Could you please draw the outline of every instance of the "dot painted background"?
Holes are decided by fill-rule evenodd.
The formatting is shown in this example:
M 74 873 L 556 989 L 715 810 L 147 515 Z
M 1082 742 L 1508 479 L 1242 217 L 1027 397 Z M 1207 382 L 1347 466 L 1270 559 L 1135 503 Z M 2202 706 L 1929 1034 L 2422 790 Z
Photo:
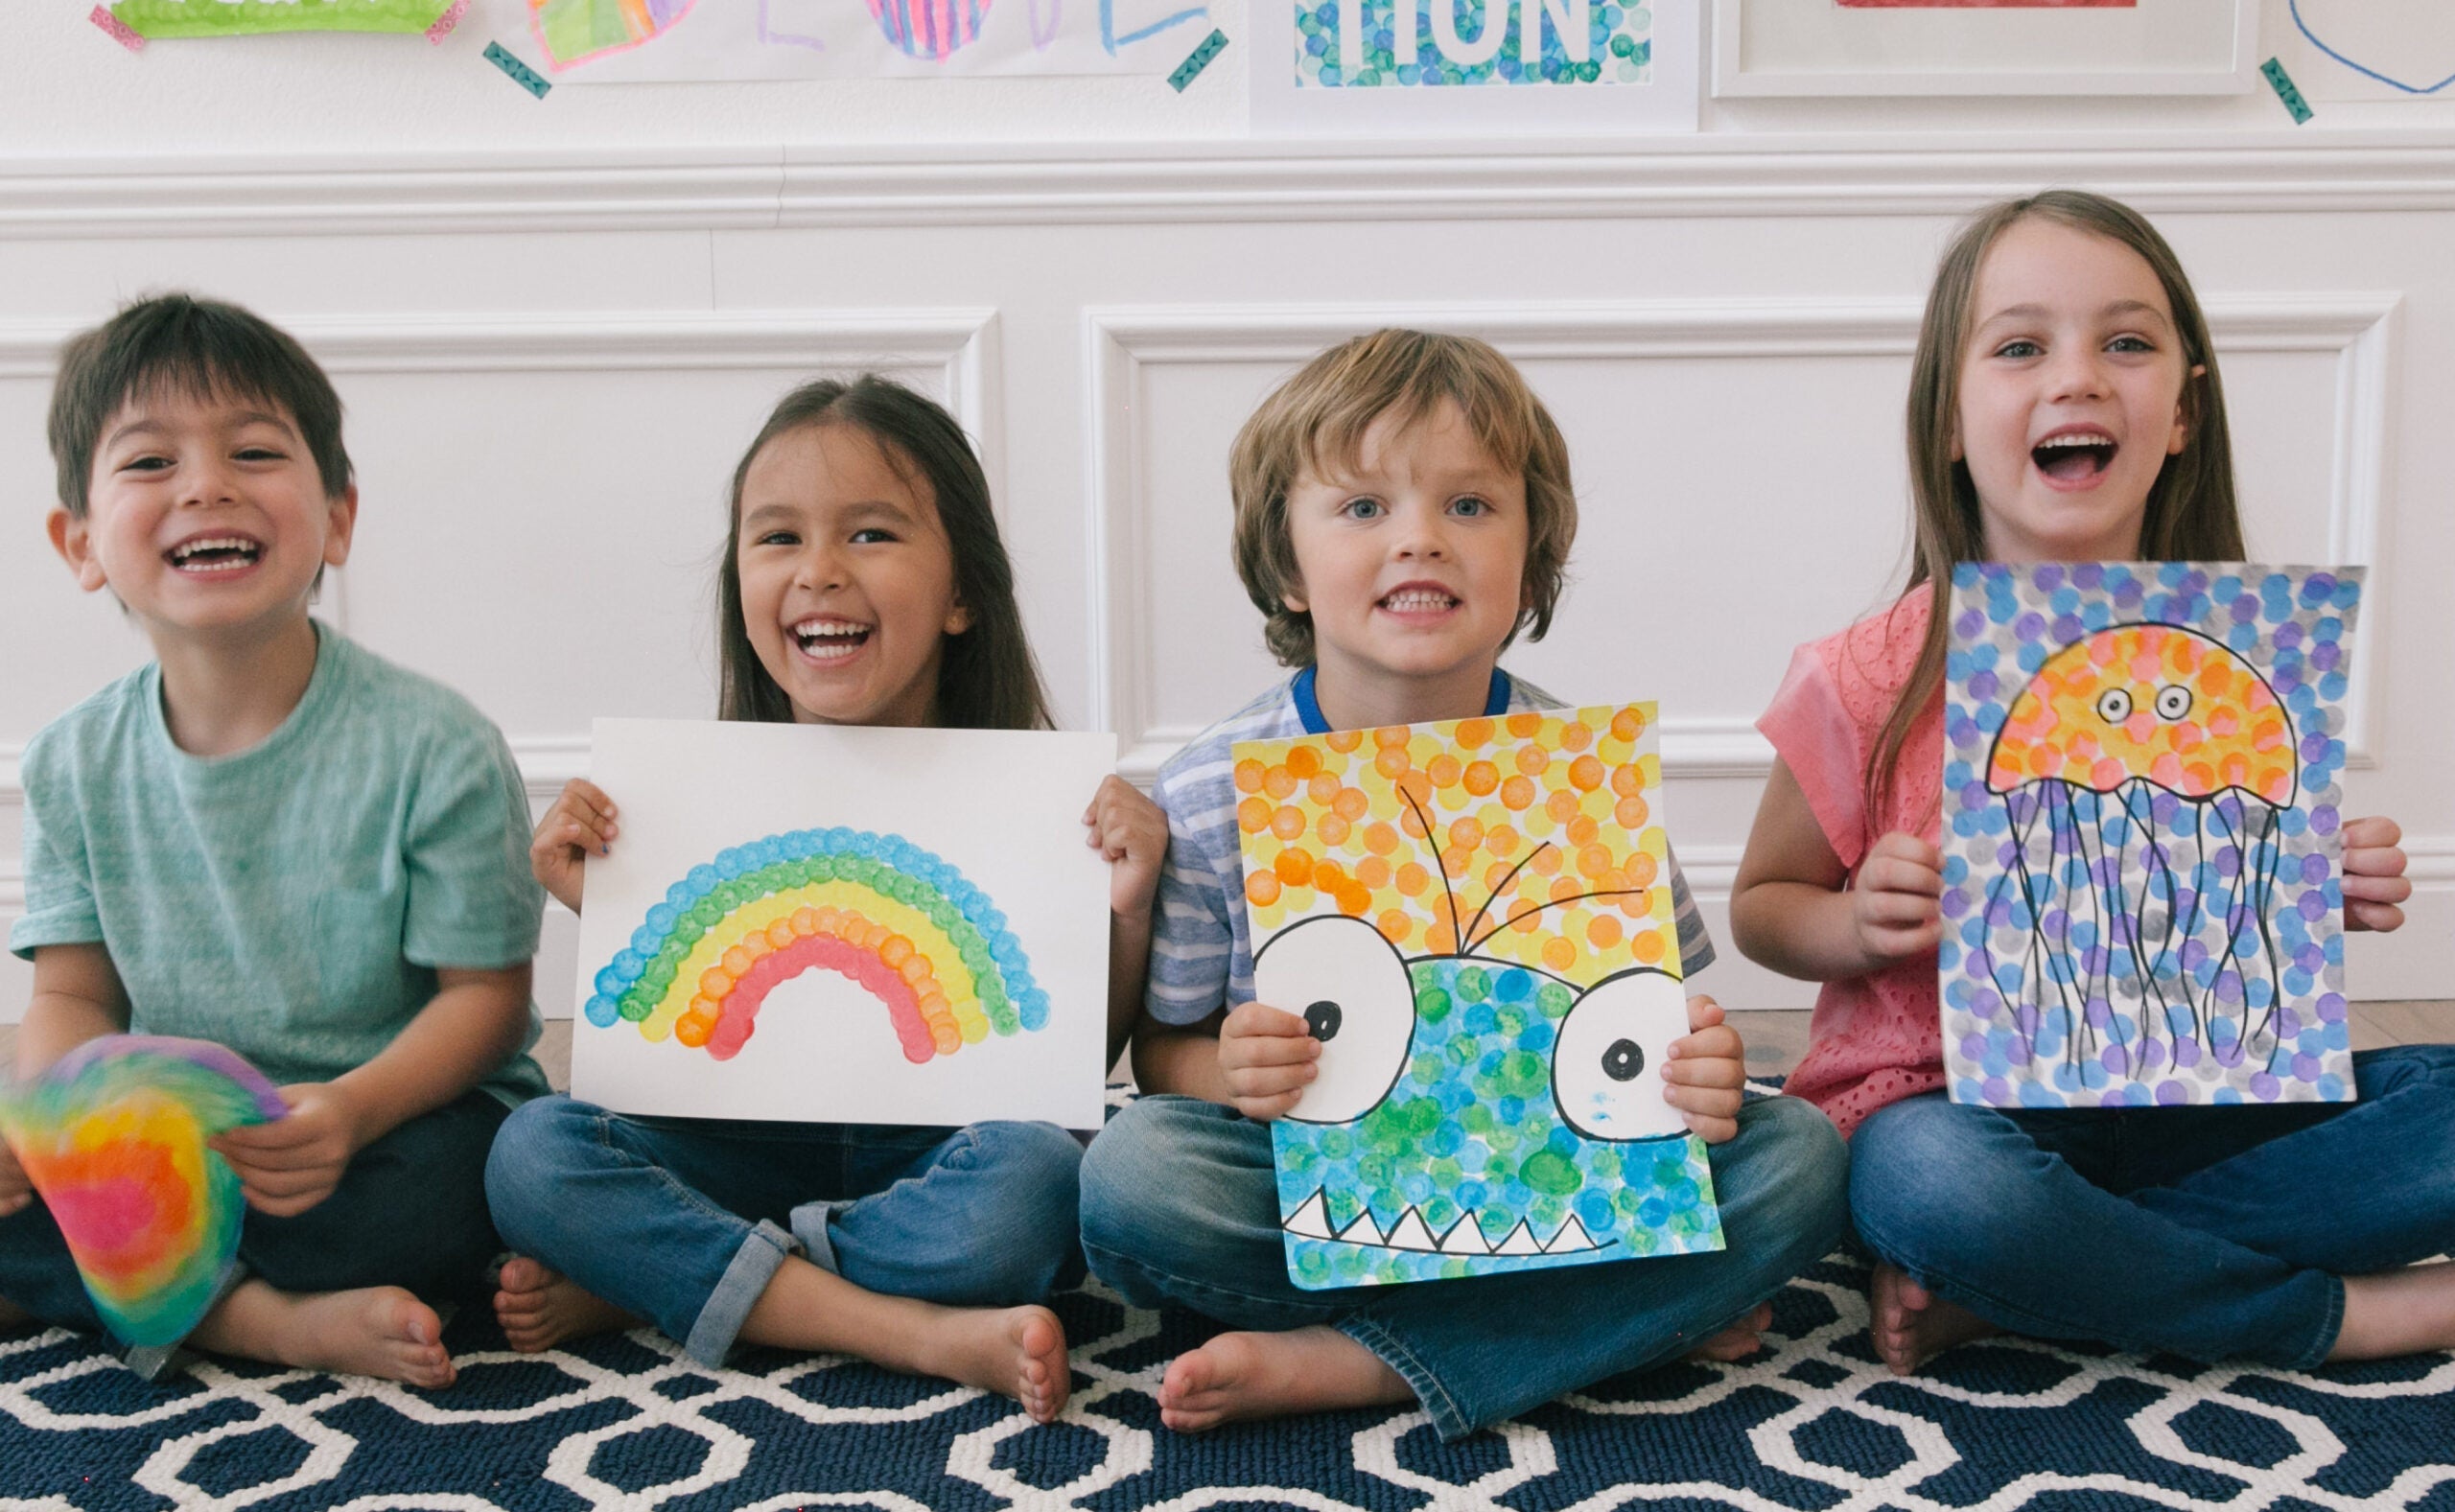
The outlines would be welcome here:
M 1296 74 L 1298 86 L 1408 88 L 1469 85 L 1565 85 L 1648 82 L 1650 76 L 1652 13 L 1648 5 L 1591 0 L 1586 12 L 1586 57 L 1572 60 L 1541 0 L 1362 0 L 1359 10 L 1363 38 L 1360 68 L 1344 66 L 1340 0 L 1298 1 L 1296 16 Z M 1451 60 L 1436 39 L 1430 7 L 1454 4 L 1455 33 L 1471 54 L 1488 25 L 1504 27 L 1504 39 L 1492 58 L 1473 64 Z M 1540 56 L 1531 60 L 1524 57 L 1518 5 L 1536 8 Z M 1396 43 L 1401 24 L 1413 25 L 1417 40 L 1414 62 L 1400 59 Z
M 2146 562 L 2142 564 L 1961 565 L 1952 583 L 1946 692 L 1942 830 L 1945 938 L 1938 952 L 1949 1091 L 1955 1101 L 2007 1106 L 2109 1106 L 2350 1100 L 2352 1094 L 2341 934 L 2341 793 L 2349 660 L 2363 570 Z M 2237 678 L 2216 697 L 2169 669 L 2172 654 L 2196 648 L 2203 663 L 2248 664 L 2277 696 L 2296 767 L 2290 804 L 2277 804 L 2214 777 L 2108 770 L 2101 756 L 2045 776 L 1997 760 L 1998 736 L 2034 677 L 2057 652 L 2081 641 L 2140 645 L 2121 625 L 2181 626 L 2221 645 L 2165 638 L 2170 662 L 2147 682 L 2190 685 L 2193 721 L 2231 718 L 2248 709 Z
M 1310 1289 L 1437 1279 L 1723 1248 L 1705 1145 L 1693 1135 L 1634 1142 L 1587 1141 L 1559 1117 L 1551 1083 L 1558 1026 L 1587 987 L 1632 966 L 1680 973 L 1661 814 L 1654 705 L 1648 703 L 1241 743 L 1233 748 L 1246 898 L 1257 950 L 1284 928 L 1331 913 L 1368 920 L 1404 956 L 1416 1014 L 1407 1064 L 1385 1099 L 1352 1123 L 1321 1126 L 1284 1118 L 1272 1125 L 1283 1221 L 1318 1194 L 1336 1231 L 1368 1211 L 1383 1235 L 1414 1214 L 1435 1237 L 1470 1221 L 1496 1246 L 1524 1223 L 1535 1243 L 1553 1243 L 1573 1218 L 1596 1247 L 1554 1254 L 1475 1255 L 1426 1253 L 1285 1234 L 1291 1279 Z

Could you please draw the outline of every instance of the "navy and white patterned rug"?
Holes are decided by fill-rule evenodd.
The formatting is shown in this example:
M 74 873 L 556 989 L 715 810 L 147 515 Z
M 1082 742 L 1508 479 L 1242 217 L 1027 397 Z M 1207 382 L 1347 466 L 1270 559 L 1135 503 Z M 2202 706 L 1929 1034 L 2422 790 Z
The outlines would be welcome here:
M 1781 1292 L 1768 1349 L 1742 1365 L 1684 1364 L 1602 1384 L 1491 1432 L 1444 1448 L 1419 1411 L 1364 1410 L 1178 1436 L 1160 1427 L 1153 1395 L 1168 1360 L 1210 1332 L 1192 1315 L 1136 1311 L 1093 1289 L 1057 1300 L 1074 1348 L 1075 1398 L 1059 1423 L 1036 1427 L 1005 1400 L 829 1358 L 765 1354 L 710 1372 L 654 1333 L 612 1336 L 540 1357 L 510 1354 L 481 1310 L 454 1320 L 459 1384 L 436 1394 L 352 1379 L 214 1361 L 159 1387 L 140 1383 L 90 1339 L 54 1330 L 0 1336 L 0 1508 L 427 1509 L 703 1509 L 850 1507 L 890 1512 L 989 1512 L 1005 1507 L 1122 1512 L 1262 1508 L 1598 1512 L 1624 1507 L 1784 1509 L 2235 1508 L 2455 1510 L 2455 1356 L 2298 1374 L 1996 1341 L 1957 1350 L 1908 1382 L 1889 1376 L 1867 1348 L 1863 1268 L 1836 1255 Z

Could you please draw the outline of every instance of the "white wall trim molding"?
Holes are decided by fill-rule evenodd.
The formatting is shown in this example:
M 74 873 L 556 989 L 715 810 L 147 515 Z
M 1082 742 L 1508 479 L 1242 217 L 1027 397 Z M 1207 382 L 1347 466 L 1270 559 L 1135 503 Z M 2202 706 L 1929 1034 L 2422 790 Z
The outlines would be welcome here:
M 1087 309 L 1083 319 L 1088 399 L 1087 447 L 1091 723 L 1121 733 L 1126 776 L 1146 787 L 1162 760 L 1200 728 L 1156 725 L 1145 626 L 1154 613 L 1143 558 L 1146 500 L 1136 491 L 1145 451 L 1142 374 L 1150 366 L 1242 361 L 1298 363 L 1335 339 L 1381 325 L 1407 325 L 1461 332 L 1487 339 L 1514 359 L 1641 360 L 1751 357 L 1782 359 L 1910 354 L 1922 313 L 1917 301 L 1783 298 L 1539 305 L 1334 306 L 1189 306 Z M 2395 383 L 2394 337 L 2403 300 L 2396 293 L 2236 293 L 2204 301 L 2217 345 L 2224 353 L 2319 352 L 2337 358 L 2335 454 L 2326 540 L 2338 563 L 2376 564 L 2390 481 L 2388 449 Z M 1771 748 L 1743 719 L 1664 719 L 1661 755 L 1666 774 L 1690 777 L 1762 777 L 1770 770 Z M 2376 765 L 2375 698 L 2384 638 L 2373 636 L 2359 647 L 2348 708 L 2348 764 L 2368 769 Z
M 2114 194 L 2153 214 L 2455 209 L 2455 131 L 2425 127 L 2319 133 L 2225 128 L 1953 133 L 1948 149 L 1918 133 L 1733 132 L 1654 137 L 1630 145 L 1194 141 L 1148 144 L 773 145 L 671 150 L 636 146 L 528 153 L 321 154 L 117 158 L 53 155 L 0 157 L 0 235 L 12 237 L 274 236 L 806 226 L 996 225 L 1704 216 L 1957 215 L 1983 201 L 2053 184 L 2081 184 Z
M 948 408 L 973 435 L 995 499 L 1005 498 L 998 314 L 986 307 L 912 310 L 615 311 L 549 314 L 516 314 L 279 317 L 328 371 L 339 374 L 397 373 L 649 371 L 775 368 L 845 371 L 880 365 L 940 368 Z M 0 320 L 0 378 L 49 379 L 59 345 L 84 322 Z M 532 788 L 549 795 L 584 770 L 588 736 L 518 737 L 512 742 Z M 0 809 L 22 803 L 21 744 L 0 743 Z M 342 584 L 331 581 L 318 614 L 341 624 Z

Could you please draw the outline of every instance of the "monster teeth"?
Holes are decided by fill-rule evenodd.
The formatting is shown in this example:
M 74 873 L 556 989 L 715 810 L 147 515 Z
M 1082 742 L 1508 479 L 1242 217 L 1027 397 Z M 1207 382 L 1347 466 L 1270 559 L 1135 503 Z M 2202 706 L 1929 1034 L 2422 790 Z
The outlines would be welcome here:
M 1451 1255 L 1485 1255 L 1489 1253 L 1489 1246 L 1474 1215 L 1470 1214 L 1458 1221 L 1440 1240 L 1438 1245 L 1439 1252 Z
M 1522 1220 L 1494 1249 L 1494 1253 L 1500 1255 L 1531 1255 L 1544 1252 L 1542 1247 L 1534 1238 L 1526 1221 Z
M 1282 1222 L 1283 1231 L 1299 1238 L 1336 1242 L 1406 1252 L 1456 1256 L 1570 1254 L 1602 1248 L 1578 1218 L 1570 1216 L 1547 1243 L 1537 1240 L 1528 1221 L 1521 1220 L 1503 1241 L 1494 1245 L 1485 1239 L 1478 1214 L 1465 1214 L 1436 1239 L 1416 1206 L 1405 1209 L 1385 1235 L 1366 1206 L 1344 1229 L 1332 1229 L 1324 1190 L 1318 1190 Z
M 1409 1251 L 1428 1253 L 1437 1252 L 1438 1245 L 1417 1210 L 1410 1206 L 1383 1241 L 1388 1247 Z
M 1334 1237 L 1328 1223 L 1323 1192 L 1318 1191 L 1282 1223 L 1285 1231 L 1305 1238 L 1328 1241 Z

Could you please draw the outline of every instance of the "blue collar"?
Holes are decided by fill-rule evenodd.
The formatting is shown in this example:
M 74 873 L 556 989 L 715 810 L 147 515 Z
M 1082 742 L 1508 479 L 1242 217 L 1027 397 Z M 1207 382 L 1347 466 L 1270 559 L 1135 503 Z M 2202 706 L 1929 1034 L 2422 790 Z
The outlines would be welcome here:
M 1297 673 L 1292 686 L 1292 693 L 1300 721 L 1307 734 L 1322 734 L 1330 733 L 1330 728 L 1320 708 L 1316 691 L 1316 666 L 1308 665 Z M 1484 717 L 1497 717 L 1508 712 L 1512 694 L 1512 684 L 1505 671 L 1495 665 L 1491 676 Z

